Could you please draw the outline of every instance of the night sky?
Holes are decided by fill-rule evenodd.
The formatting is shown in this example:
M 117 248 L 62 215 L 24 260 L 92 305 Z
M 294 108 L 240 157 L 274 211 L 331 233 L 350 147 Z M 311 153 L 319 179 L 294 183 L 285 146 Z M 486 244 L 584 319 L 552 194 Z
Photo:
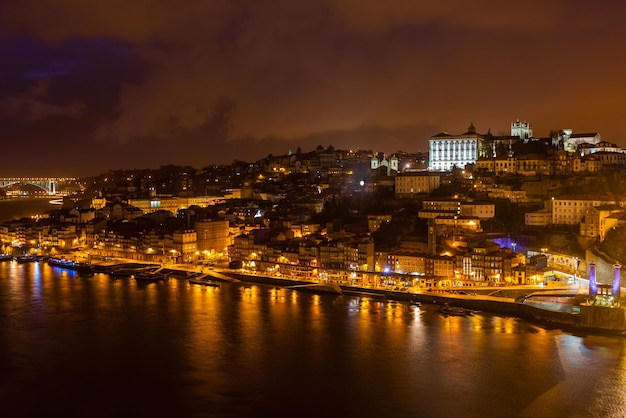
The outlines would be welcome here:
M 189 165 L 199 168 L 213 164 L 230 164 L 234 160 L 255 161 L 270 154 L 281 155 L 300 146 L 306 152 L 319 145 L 345 149 L 371 149 L 387 153 L 427 151 L 427 139 L 438 132 L 463 133 L 472 122 L 479 133 L 508 134 L 512 120 L 530 121 L 536 136 L 547 136 L 551 130 L 571 129 L 575 132 L 599 132 L 604 140 L 626 147 L 626 23 L 626 8 L 622 1 L 534 0 L 519 2 L 496 0 L 451 1 L 293 0 L 238 1 L 204 0 L 164 1 L 152 0 L 12 0 L 0 2 L 0 176 L 82 176 L 99 174 L 111 169 L 156 168 L 166 164 Z

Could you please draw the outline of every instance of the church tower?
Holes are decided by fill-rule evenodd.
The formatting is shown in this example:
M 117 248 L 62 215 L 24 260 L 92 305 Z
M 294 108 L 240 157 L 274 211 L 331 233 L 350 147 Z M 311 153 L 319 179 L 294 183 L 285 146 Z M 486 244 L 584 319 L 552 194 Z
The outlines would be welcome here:
M 529 123 L 525 121 L 521 123 L 518 118 L 515 122 L 511 123 L 511 136 L 516 136 L 522 139 L 528 139 L 532 138 L 533 132 L 532 134 L 532 129 Z

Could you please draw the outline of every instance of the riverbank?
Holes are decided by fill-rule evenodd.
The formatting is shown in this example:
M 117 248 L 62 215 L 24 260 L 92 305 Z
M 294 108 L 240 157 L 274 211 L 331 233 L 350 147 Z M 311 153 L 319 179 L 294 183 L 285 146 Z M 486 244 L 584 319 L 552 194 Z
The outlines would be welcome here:
M 445 303 L 468 309 L 524 319 L 548 328 L 559 328 L 571 333 L 586 333 L 626 335 L 626 309 L 622 308 L 588 305 L 581 302 L 579 312 L 565 312 L 547 309 L 523 303 L 524 297 L 537 292 L 542 288 L 532 287 L 520 287 L 485 289 L 467 294 L 439 291 L 413 292 L 328 283 L 334 287 L 332 293 L 351 294 L 405 302 L 418 302 L 422 304 L 441 305 Z M 245 282 L 287 288 L 302 291 L 315 292 L 317 287 L 320 293 L 329 293 L 328 288 L 323 286 L 314 286 L 317 282 L 289 278 L 246 273 L 225 268 L 209 269 L 188 264 L 178 264 L 176 265 L 164 265 L 161 271 L 173 277 L 186 278 L 193 273 L 202 272 L 217 280 L 235 282 Z M 146 266 L 150 263 L 125 263 L 119 262 L 95 262 L 95 271 L 109 272 L 112 268 Z M 548 291 L 552 289 L 542 289 Z
M 441 305 L 445 303 L 477 311 L 481 311 L 521 318 L 541 325 L 548 328 L 559 328 L 572 333 L 606 333 L 620 335 L 626 335 L 626 309 L 622 308 L 599 306 L 580 304 L 580 313 L 552 310 L 517 302 L 525 296 L 537 292 L 537 288 L 527 288 L 507 289 L 507 297 L 501 297 L 482 294 L 475 294 L 441 293 L 433 292 L 417 293 L 340 285 L 342 292 L 348 294 L 357 294 L 399 301 Z M 284 287 L 309 284 L 312 282 L 253 274 L 246 274 L 234 271 L 222 271 L 222 273 L 235 278 L 240 281 Z

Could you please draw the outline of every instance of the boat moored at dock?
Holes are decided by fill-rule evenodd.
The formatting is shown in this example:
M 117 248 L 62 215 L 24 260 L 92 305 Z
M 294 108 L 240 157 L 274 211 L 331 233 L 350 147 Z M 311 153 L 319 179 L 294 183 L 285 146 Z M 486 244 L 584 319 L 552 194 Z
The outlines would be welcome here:
M 161 267 L 155 270 L 151 269 L 145 269 L 141 271 L 133 273 L 132 277 L 137 281 L 152 282 L 165 280 L 167 278 L 167 274 L 163 273 Z
M 337 295 L 344 294 L 340 286 L 334 283 L 312 283 L 314 284 L 309 284 L 295 285 L 287 287 L 289 289 L 296 290 L 313 293 L 324 294 L 333 294 Z
M 84 273 L 93 273 L 93 267 L 91 263 L 87 262 L 83 262 L 69 259 L 54 257 L 50 257 L 47 261 L 49 265 L 77 271 Z
M 220 283 L 206 275 L 198 275 L 189 278 L 188 281 L 191 284 L 196 284 L 205 286 L 220 287 Z
M 24 263 L 29 263 L 33 262 L 38 261 L 38 259 L 36 255 L 32 254 L 25 254 L 18 256 L 14 259 L 19 263 L 21 264 Z

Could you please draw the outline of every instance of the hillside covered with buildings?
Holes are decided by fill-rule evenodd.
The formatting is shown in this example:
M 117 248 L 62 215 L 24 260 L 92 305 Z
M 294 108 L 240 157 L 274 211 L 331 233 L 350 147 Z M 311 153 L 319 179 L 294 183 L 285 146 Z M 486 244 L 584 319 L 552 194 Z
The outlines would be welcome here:
M 435 133 L 429 140 L 429 152 L 398 152 L 388 155 L 370 150 L 340 150 L 330 146 L 304 151 L 299 148 L 282 155 L 270 155 L 255 162 L 234 161 L 231 165 L 212 165 L 201 168 L 165 166 L 158 169 L 111 171 L 93 178 L 80 179 L 81 189 L 64 197 L 63 205 L 36 218 L 17 219 L 0 223 L 1 252 L 54 254 L 84 251 L 95 257 L 114 257 L 162 263 L 203 263 L 218 259 L 240 262 L 241 266 L 271 274 L 320 274 L 347 281 L 356 274 L 383 273 L 397 286 L 409 283 L 430 288 L 474 285 L 535 284 L 559 279 L 557 272 L 586 274 L 586 262 L 602 260 L 608 265 L 626 259 L 613 242 L 623 242 L 626 198 L 626 151 L 603 140 L 598 133 L 575 133 L 563 128 L 542 139 L 534 137 L 529 122 L 512 122 L 510 136 L 479 134 L 472 123 L 464 134 Z

